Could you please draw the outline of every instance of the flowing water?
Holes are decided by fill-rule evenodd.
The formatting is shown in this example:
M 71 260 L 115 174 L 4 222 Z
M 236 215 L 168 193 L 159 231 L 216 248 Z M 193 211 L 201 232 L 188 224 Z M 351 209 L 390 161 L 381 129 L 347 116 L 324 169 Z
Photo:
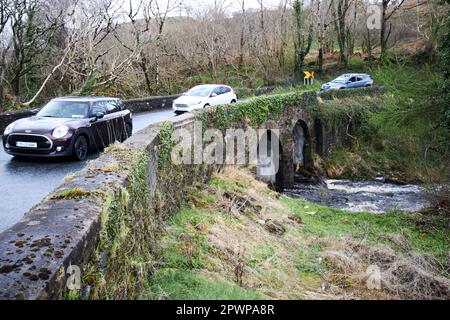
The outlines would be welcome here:
M 287 189 L 283 192 L 287 197 L 302 199 L 322 205 L 328 206 L 353 212 L 361 212 L 382 213 L 395 211 L 408 212 L 413 212 L 422 210 L 430 206 L 426 191 L 420 187 L 415 185 L 397 185 L 384 183 L 381 179 L 364 182 L 356 182 L 344 180 L 306 181 L 298 181 L 293 189 Z

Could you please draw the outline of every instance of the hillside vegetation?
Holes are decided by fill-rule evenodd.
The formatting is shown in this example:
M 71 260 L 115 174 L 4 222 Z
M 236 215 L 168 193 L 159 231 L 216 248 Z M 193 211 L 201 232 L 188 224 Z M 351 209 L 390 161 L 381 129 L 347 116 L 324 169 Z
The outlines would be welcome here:
M 184 209 L 170 219 L 159 239 L 160 247 L 157 251 L 158 262 L 140 297 L 144 299 L 232 299 L 236 300 L 255 299 L 412 299 L 449 298 L 449 256 L 450 244 L 447 227 L 448 220 L 441 216 L 431 216 L 419 213 L 409 215 L 354 213 L 318 206 L 304 201 L 288 199 L 273 192 L 264 184 L 255 180 L 251 174 L 243 169 L 227 168 L 215 176 L 208 185 L 197 185 L 192 188 Z M 368 283 L 374 281 L 372 273 L 375 267 L 380 268 L 379 290 L 368 290 Z
M 361 119 L 356 135 L 348 148 L 343 147 L 333 151 L 331 155 L 325 162 L 325 166 L 328 176 L 335 178 L 370 179 L 381 175 L 392 181 L 404 183 L 449 182 L 449 152 L 450 148 L 449 130 L 439 125 L 445 106 L 445 101 L 442 97 L 441 88 L 442 79 L 438 71 L 427 65 L 420 67 L 414 67 L 407 65 L 388 65 L 374 68 L 372 74 L 378 85 L 386 86 L 388 90 L 386 94 L 370 101 L 360 101 L 356 99 L 326 102 L 324 108 L 339 108 L 346 105 L 361 109 L 365 103 L 371 103 L 376 107 L 373 112 L 367 112 L 362 115 L 358 115 Z M 349 117 L 357 115 L 350 113 Z

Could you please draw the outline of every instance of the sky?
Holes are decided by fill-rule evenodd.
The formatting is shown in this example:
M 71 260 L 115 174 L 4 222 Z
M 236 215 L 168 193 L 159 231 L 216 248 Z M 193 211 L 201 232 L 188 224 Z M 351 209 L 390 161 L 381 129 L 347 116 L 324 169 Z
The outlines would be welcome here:
M 206 7 L 214 5 L 214 0 L 184 0 L 188 5 L 201 6 Z M 229 3 L 229 9 L 227 10 L 234 11 L 240 10 L 240 6 L 239 1 L 233 0 L 224 0 Z M 254 8 L 259 8 L 259 4 L 257 0 L 245 0 L 247 9 Z M 280 2 L 280 0 L 263 0 L 264 5 L 267 7 L 276 7 Z
M 215 0 L 182 0 L 186 6 L 188 6 L 195 11 L 202 11 L 210 7 L 214 6 Z M 233 12 L 240 11 L 241 7 L 240 6 L 240 0 L 216 0 L 216 1 L 225 3 L 224 9 L 225 7 L 228 14 L 232 14 Z M 276 8 L 279 4 L 281 0 L 263 0 L 264 6 L 269 9 L 272 8 Z M 247 9 L 255 9 L 259 8 L 259 4 L 257 0 L 245 0 L 245 4 Z M 169 0 L 157 0 L 162 4 L 166 3 Z M 139 0 L 132 0 L 138 4 Z M 170 0 L 175 1 L 177 0 Z M 128 3 L 128 1 L 125 2 Z

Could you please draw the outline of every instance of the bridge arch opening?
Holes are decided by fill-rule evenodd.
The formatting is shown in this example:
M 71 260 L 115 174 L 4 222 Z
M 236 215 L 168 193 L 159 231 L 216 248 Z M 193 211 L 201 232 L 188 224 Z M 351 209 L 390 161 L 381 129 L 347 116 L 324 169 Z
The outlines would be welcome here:
M 306 173 L 310 174 L 313 167 L 313 161 L 311 145 L 312 145 L 310 133 L 308 126 L 306 122 L 302 120 L 298 120 L 293 130 L 292 137 L 293 135 L 294 152 L 293 161 L 294 169 L 295 173 L 303 175 Z
M 279 181 L 280 177 L 280 165 L 281 161 L 282 149 L 280 138 L 277 132 L 269 129 L 260 135 L 258 143 L 258 156 L 257 173 L 257 177 L 262 180 L 269 183 L 275 184 Z

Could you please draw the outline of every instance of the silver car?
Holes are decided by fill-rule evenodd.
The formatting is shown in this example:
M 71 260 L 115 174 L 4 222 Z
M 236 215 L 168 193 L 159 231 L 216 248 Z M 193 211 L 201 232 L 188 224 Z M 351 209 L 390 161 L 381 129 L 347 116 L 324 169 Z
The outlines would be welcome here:
M 345 74 L 332 81 L 322 85 L 321 90 L 324 91 L 336 90 L 356 88 L 363 87 L 368 87 L 373 86 L 374 82 L 370 75 L 366 74 Z

